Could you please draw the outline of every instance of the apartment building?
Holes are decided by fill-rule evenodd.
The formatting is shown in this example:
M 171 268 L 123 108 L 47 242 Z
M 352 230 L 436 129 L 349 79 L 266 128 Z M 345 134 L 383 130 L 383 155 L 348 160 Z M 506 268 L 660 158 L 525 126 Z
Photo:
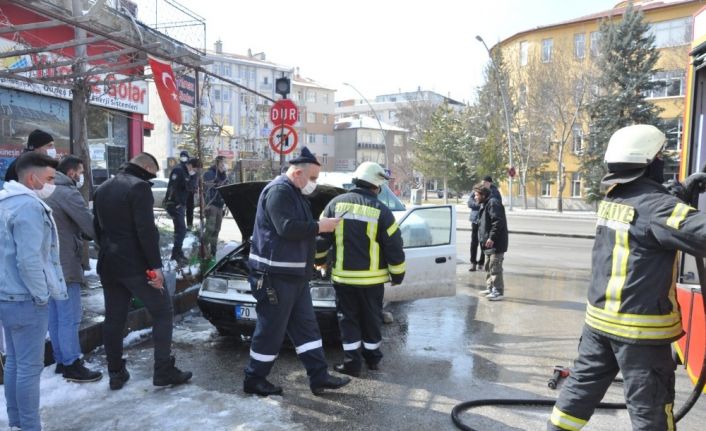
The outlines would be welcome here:
M 543 26 L 513 35 L 495 45 L 492 49 L 501 49 L 510 77 L 511 98 L 516 102 L 524 97 L 532 80 L 531 74 L 550 70 L 551 63 L 561 61 L 575 76 L 591 68 L 599 52 L 600 33 L 599 29 L 601 21 L 608 18 L 619 19 L 626 9 L 628 1 L 620 2 L 612 9 L 559 23 Z M 692 31 L 692 15 L 706 5 L 706 0 L 656 0 L 652 1 L 633 1 L 634 6 L 642 11 L 655 39 L 660 58 L 652 79 L 664 83 L 663 87 L 645 96 L 662 109 L 660 127 L 668 137 L 667 149 L 672 156 L 672 163 L 667 166 L 665 174 L 676 175 L 681 144 L 685 88 L 685 71 Z M 581 151 L 589 144 L 590 134 L 588 118 L 584 115 L 574 126 L 561 163 L 556 157 L 549 157 L 539 181 L 528 181 L 527 190 L 529 206 L 553 209 L 557 207 L 559 192 L 556 179 L 558 170 L 562 170 L 566 185 L 561 195 L 564 209 L 591 209 L 585 202 L 582 179 L 579 171 Z M 514 181 L 513 195 L 521 200 L 523 191 L 518 181 Z M 507 184 L 503 184 L 504 194 L 507 195 Z M 547 145 L 547 152 L 551 151 L 551 141 Z M 595 91 L 589 82 L 589 93 Z
M 292 90 L 290 97 L 298 105 L 300 118 L 295 126 L 299 137 L 299 145 L 293 154 L 296 156 L 302 146 L 307 146 L 317 157 L 322 166 L 323 171 L 335 171 L 335 139 L 334 135 L 335 89 L 326 87 L 311 79 L 301 76 L 297 68 L 292 81 Z

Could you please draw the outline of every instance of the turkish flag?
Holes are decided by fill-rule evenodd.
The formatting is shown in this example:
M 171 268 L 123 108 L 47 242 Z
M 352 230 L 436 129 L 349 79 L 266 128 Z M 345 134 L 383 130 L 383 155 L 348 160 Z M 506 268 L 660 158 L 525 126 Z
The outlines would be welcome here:
M 151 67 L 155 83 L 161 102 L 169 120 L 173 123 L 181 125 L 182 121 L 182 116 L 177 86 L 173 71 L 170 64 L 149 56 L 148 60 Z

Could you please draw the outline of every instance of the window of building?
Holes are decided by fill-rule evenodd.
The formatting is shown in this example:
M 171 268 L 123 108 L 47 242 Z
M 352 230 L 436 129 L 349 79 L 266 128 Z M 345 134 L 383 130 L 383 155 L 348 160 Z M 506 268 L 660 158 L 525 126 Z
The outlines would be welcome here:
M 329 95 L 328 93 L 324 93 L 323 96 L 323 102 L 327 104 L 329 103 Z
M 252 81 L 256 81 L 256 71 L 254 68 L 250 70 L 250 80 Z
M 322 143 L 324 144 L 328 144 L 328 135 L 324 135 L 326 134 L 322 135 Z
M 580 173 L 576 172 L 572 174 L 571 185 L 571 197 L 578 198 L 582 197 L 581 182 L 581 178 Z
M 231 75 L 231 65 L 229 64 L 224 64 L 223 67 L 223 75 L 227 77 L 230 77 Z
M 328 163 L 328 155 L 329 154 L 326 153 L 322 154 L 322 163 L 323 165 L 327 165 Z M 325 134 L 324 137 L 325 139 Z
M 596 57 L 600 54 L 600 50 L 601 34 L 599 31 L 595 31 L 590 33 L 590 53 L 592 57 Z
M 661 119 L 660 121 L 659 128 L 665 133 L 667 140 L 665 147 L 665 150 L 678 151 L 681 149 L 682 132 L 682 118 L 680 117 L 670 119 Z
M 551 188 L 553 176 L 552 173 L 544 173 L 542 176 L 540 193 L 542 197 L 550 197 L 551 195 Z
M 322 114 L 322 123 L 324 124 L 328 124 L 329 116 L 328 114 Z
M 228 88 L 223 88 L 222 93 L 222 100 L 226 101 L 230 101 L 231 100 L 231 96 L 230 89 Z
M 216 100 L 220 100 L 221 98 L 221 90 L 219 89 L 214 89 L 213 93 L 215 101 Z
M 308 134 L 308 143 L 310 144 L 314 144 L 316 141 L 315 137 L 317 136 L 314 134 Z
M 656 48 L 674 47 L 675 46 L 685 45 L 689 43 L 691 39 L 691 35 L 692 21 L 691 17 L 685 17 L 676 19 L 652 23 L 648 26 L 650 26 L 649 32 L 655 36 L 655 44 Z
M 528 61 L 528 42 L 526 41 L 521 41 L 519 45 L 520 65 L 523 66 L 527 65 Z
M 541 60 L 544 64 L 545 63 L 551 62 L 552 54 L 553 43 L 553 39 L 549 38 L 551 39 L 543 39 L 542 42 L 542 47 Z
M 269 83 L 269 77 L 265 76 L 263 79 L 263 83 L 264 85 L 268 85 Z
M 659 84 L 657 88 L 650 90 L 646 96 L 649 98 L 682 96 L 685 94 L 685 74 L 683 70 L 674 70 L 670 71 L 661 71 L 652 73 L 651 81 Z
M 315 91 L 308 91 L 307 94 L 307 102 L 314 103 L 316 103 L 317 99 L 317 95 Z
M 581 153 L 583 149 L 583 134 L 582 129 L 580 125 L 574 125 L 572 131 L 572 151 L 577 154 Z
M 574 55 L 576 59 L 581 59 L 585 58 L 585 43 L 586 45 L 585 33 L 578 33 L 574 35 Z
M 306 115 L 307 121 L 307 123 L 315 123 L 316 121 L 316 115 L 314 112 L 310 112 L 308 110 Z

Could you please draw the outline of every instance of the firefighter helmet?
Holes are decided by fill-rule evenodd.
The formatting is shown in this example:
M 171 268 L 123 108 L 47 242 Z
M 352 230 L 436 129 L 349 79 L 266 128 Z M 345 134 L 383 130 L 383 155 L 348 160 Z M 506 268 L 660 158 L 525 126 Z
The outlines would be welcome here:
M 384 169 L 378 164 L 373 162 L 364 162 L 359 165 L 354 174 L 354 180 L 361 180 L 369 183 L 377 187 L 379 187 L 386 181 L 391 178 L 386 174 Z
M 665 135 L 653 125 L 639 124 L 625 127 L 618 130 L 612 135 L 609 141 L 605 155 L 605 161 L 610 172 L 614 172 L 639 168 L 643 168 L 649 165 L 660 152 L 663 148 L 666 141 Z

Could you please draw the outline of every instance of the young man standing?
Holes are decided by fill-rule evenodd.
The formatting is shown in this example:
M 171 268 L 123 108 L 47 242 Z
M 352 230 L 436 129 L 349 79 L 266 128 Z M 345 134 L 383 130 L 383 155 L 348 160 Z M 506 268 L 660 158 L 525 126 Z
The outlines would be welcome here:
M 478 236 L 486 258 L 485 265 L 487 290 L 480 292 L 492 301 L 498 301 L 504 299 L 503 263 L 504 255 L 508 248 L 508 235 L 507 222 L 503 205 L 498 199 L 493 197 L 490 189 L 483 186 L 477 186 L 474 190 L 476 201 L 480 204 Z

